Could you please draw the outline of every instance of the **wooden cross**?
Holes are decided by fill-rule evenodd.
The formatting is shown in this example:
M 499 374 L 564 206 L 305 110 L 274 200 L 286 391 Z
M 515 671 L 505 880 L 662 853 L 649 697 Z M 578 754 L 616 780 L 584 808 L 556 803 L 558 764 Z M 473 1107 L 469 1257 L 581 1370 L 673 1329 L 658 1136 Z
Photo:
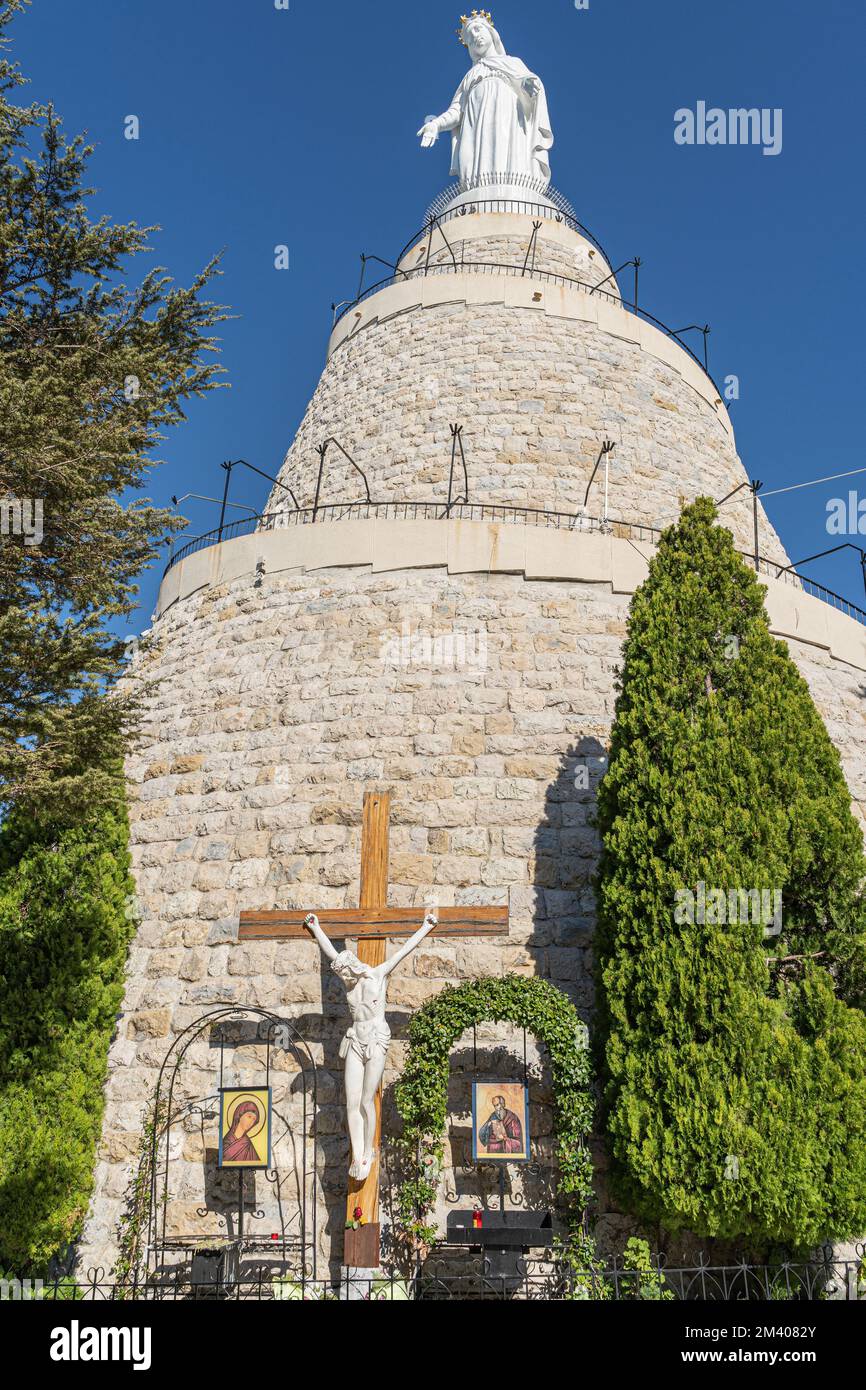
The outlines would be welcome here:
M 357 955 L 363 963 L 375 966 L 385 961 L 387 939 L 412 936 L 420 927 L 424 914 L 422 908 L 387 908 L 389 846 L 390 794 L 366 792 L 363 805 L 359 907 L 333 910 L 247 911 L 240 913 L 240 941 L 311 939 L 303 921 L 310 911 L 316 911 L 323 931 L 332 938 L 357 938 Z M 379 1149 L 382 1093 L 380 1087 L 376 1100 L 376 1156 L 369 1175 L 362 1182 L 349 1178 L 344 1264 L 356 1268 L 376 1268 L 380 1262 L 379 1233 Z M 438 908 L 438 922 L 430 937 L 501 936 L 508 933 L 508 908 L 495 906 Z M 361 1209 L 363 1223 L 357 1230 L 350 1227 L 356 1207 Z

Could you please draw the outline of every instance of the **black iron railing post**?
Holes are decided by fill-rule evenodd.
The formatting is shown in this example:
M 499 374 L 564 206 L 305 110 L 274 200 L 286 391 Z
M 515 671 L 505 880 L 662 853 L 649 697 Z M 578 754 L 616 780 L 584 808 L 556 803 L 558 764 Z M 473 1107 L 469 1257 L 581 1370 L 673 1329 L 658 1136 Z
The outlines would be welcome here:
M 458 268 L 456 257 L 453 249 L 438 218 L 437 219 L 435 224 L 441 235 L 448 251 L 451 256 L 453 266 L 456 272 Z
M 754 555 L 756 574 L 759 572 L 760 563 L 759 550 L 759 525 L 758 494 L 763 484 L 760 480 L 752 480 L 750 485 L 752 493 L 753 505 L 754 549 Z
M 468 506 L 469 502 L 469 488 L 468 471 L 463 443 L 463 426 L 461 425 L 458 430 L 458 444 L 460 452 L 464 478 L 464 496 L 463 500 Z
M 782 574 L 790 572 L 795 574 L 796 578 L 804 582 L 797 572 L 802 565 L 839 552 L 846 549 L 853 549 L 859 554 L 864 581 L 864 589 L 866 589 L 866 550 L 850 542 L 846 542 L 808 557 L 798 562 L 779 568 L 776 577 L 780 578 Z M 825 594 L 831 593 L 819 584 L 812 586 L 821 590 Z M 839 595 L 832 595 L 838 599 Z M 849 605 L 850 608 L 856 605 Z
M 634 266 L 637 258 L 632 258 L 624 263 L 615 270 L 612 270 L 609 275 L 597 284 L 591 287 L 590 294 L 595 293 L 611 280 L 614 280 L 622 271 L 630 266 Z
M 331 444 L 335 445 L 354 469 L 360 475 L 365 487 L 367 507 L 374 505 L 371 495 L 368 480 L 364 471 L 353 457 L 335 437 L 328 437 L 317 449 L 320 459 L 312 517 L 315 522 L 319 508 L 319 502 L 325 457 L 328 449 Z
M 591 488 L 602 460 L 611 452 L 615 449 L 616 445 L 613 441 L 605 440 L 602 444 L 601 448 L 586 489 L 583 507 L 586 508 Z
M 448 494 L 446 508 L 446 516 L 450 516 L 452 506 L 453 484 L 453 475 L 456 456 L 457 428 L 457 424 L 450 424 L 450 429 L 452 445 L 450 466 L 449 473 Z
M 753 499 L 754 545 L 754 561 L 757 574 L 760 562 L 758 544 L 758 524 L 757 501 L 757 491 L 761 485 L 757 480 L 742 482 L 724 497 L 714 504 L 719 509 L 732 498 L 740 493 L 743 489 L 747 488 L 751 491 Z
M 532 273 L 535 269 L 535 255 L 538 233 L 542 225 L 542 221 L 535 221 L 533 224 L 533 229 L 526 253 L 521 274 L 525 276 L 531 255 L 532 261 Z
M 290 495 L 294 503 L 296 512 L 300 510 L 299 504 L 293 490 L 287 485 L 281 482 L 280 479 L 267 474 L 244 459 L 238 459 L 233 462 L 232 466 L 242 466 L 271 482 L 285 491 Z
M 317 447 L 317 451 L 319 455 L 319 465 L 313 510 L 313 521 L 315 522 L 317 516 L 321 486 L 324 464 L 328 446 L 328 441 Z
M 225 471 L 226 476 L 220 516 L 219 529 L 219 542 L 222 541 L 225 514 L 227 502 L 232 469 L 234 465 L 231 461 L 225 461 L 220 465 Z
M 462 497 L 456 500 L 469 505 L 469 488 L 468 471 L 462 439 L 463 426 L 455 423 L 450 426 L 452 445 L 449 474 L 448 495 L 445 512 L 446 517 L 450 516 L 452 508 L 456 503 L 453 497 L 453 479 L 456 460 L 457 451 L 459 447 L 464 477 L 464 488 Z

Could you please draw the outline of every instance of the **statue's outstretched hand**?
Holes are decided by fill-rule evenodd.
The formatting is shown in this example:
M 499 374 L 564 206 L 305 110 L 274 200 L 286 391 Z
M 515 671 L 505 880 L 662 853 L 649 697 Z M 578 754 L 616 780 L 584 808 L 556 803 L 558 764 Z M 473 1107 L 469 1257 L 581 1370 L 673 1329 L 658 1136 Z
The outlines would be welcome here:
M 541 84 L 538 78 L 533 75 L 529 75 L 524 81 L 524 87 L 530 97 L 536 97 L 541 89 Z
M 425 123 L 417 133 L 421 138 L 422 148 L 428 148 L 434 145 L 438 138 L 439 131 L 437 122 L 432 121 Z
M 312 935 L 327 958 L 332 961 L 336 959 L 338 954 L 336 949 L 322 930 L 317 915 L 311 912 L 304 919 L 303 925 Z

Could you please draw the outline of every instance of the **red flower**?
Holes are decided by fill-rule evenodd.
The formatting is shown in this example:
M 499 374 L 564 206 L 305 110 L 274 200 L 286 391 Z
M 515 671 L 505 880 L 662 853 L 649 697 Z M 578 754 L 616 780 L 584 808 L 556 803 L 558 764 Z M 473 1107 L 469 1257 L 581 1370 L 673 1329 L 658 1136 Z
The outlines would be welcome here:
M 361 1206 L 356 1206 L 353 1211 L 353 1218 L 355 1221 L 359 1221 L 362 1219 L 363 1213 Z

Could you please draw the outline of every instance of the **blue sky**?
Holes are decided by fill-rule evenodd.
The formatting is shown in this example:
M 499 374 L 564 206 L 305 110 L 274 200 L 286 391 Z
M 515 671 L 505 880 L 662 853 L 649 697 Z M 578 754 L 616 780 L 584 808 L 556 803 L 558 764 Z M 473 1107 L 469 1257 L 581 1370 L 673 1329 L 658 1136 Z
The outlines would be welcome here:
M 223 459 L 243 456 L 269 473 L 276 472 L 322 369 L 332 302 L 355 293 L 361 251 L 393 258 L 448 180 L 447 141 L 422 154 L 415 133 L 426 115 L 445 109 L 467 63 L 455 34 L 460 4 L 291 0 L 288 11 L 262 0 L 36 0 L 11 31 L 33 97 L 53 100 L 71 133 L 86 129 L 96 147 L 91 168 L 96 211 L 159 226 L 154 259 L 184 283 L 218 250 L 225 251 L 219 296 L 240 317 L 223 328 L 223 361 L 232 387 L 192 406 L 187 423 L 169 437 L 149 492 L 159 504 L 188 491 L 219 494 Z M 490 6 L 508 49 L 544 78 L 555 132 L 553 180 L 618 263 L 641 255 L 641 303 L 673 328 L 696 321 L 712 325 L 710 366 L 716 379 L 737 374 L 742 396 L 731 408 L 746 469 L 770 488 L 866 466 L 864 440 L 864 97 L 866 10 L 861 0 L 743 0 L 707 5 L 688 0 L 592 0 L 580 11 L 571 0 L 499 0 Z M 783 109 L 783 149 L 775 158 L 754 147 L 684 147 L 674 142 L 674 112 L 703 100 L 710 106 Z M 827 501 L 854 488 L 866 499 L 866 472 L 862 477 L 769 499 L 767 509 L 795 560 L 839 542 L 826 532 Z M 851 553 L 810 567 L 812 576 L 866 606 L 856 558 Z M 269 485 L 237 469 L 233 499 L 261 508 Z M 143 575 L 140 607 L 128 630 L 147 627 L 160 576 Z M 217 508 L 189 502 L 192 535 L 217 523 Z M 274 270 L 276 244 L 289 246 L 290 270 Z M 124 139 L 125 117 L 140 118 L 140 140 Z

